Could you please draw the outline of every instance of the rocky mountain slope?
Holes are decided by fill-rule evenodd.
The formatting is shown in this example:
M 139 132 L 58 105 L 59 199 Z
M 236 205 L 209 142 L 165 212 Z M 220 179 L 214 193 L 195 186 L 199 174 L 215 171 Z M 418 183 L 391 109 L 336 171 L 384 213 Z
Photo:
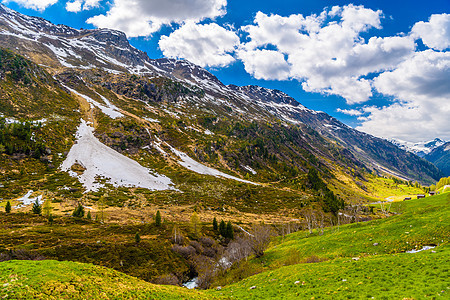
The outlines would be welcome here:
M 70 154 L 74 141 L 89 141 L 89 147 L 77 147 L 90 150 L 89 157 L 94 157 L 102 149 L 121 164 L 128 158 L 136 161 L 156 178 L 161 178 L 167 188 L 150 194 L 142 190 L 150 187 L 135 182 L 133 186 L 142 188 L 129 191 L 117 189 L 109 194 L 108 201 L 122 203 L 120 199 L 146 199 L 150 201 L 172 202 L 176 193 L 179 204 L 202 200 L 206 206 L 222 207 L 232 201 L 240 210 L 253 209 L 256 202 L 265 209 L 277 209 L 282 202 L 285 208 L 302 206 L 316 197 L 306 177 L 309 169 L 315 168 L 328 183 L 339 183 L 335 192 L 344 194 L 345 182 L 353 181 L 357 193 L 365 194 L 367 190 L 362 183 L 370 173 L 383 174 L 426 183 L 434 182 L 442 174 L 432 164 L 385 141 L 352 129 L 327 114 L 310 110 L 282 92 L 255 86 L 224 85 L 211 73 L 189 62 L 170 59 L 151 59 L 143 52 L 131 46 L 123 33 L 109 29 L 79 30 L 62 25 L 54 25 L 40 18 L 25 16 L 0 5 L 0 47 L 10 50 L 2 50 L 0 93 L 4 120 L 4 131 L 13 132 L 10 124 L 42 121 L 40 127 L 30 127 L 27 142 L 32 141 L 31 136 L 40 136 L 44 154 L 32 159 L 25 155 L 25 161 L 15 159 L 17 153 L 13 151 L 2 156 L 3 184 L 9 185 L 8 193 L 21 192 L 30 175 L 47 177 L 46 183 L 31 183 L 36 188 L 51 188 L 55 195 L 81 197 L 83 191 L 117 187 L 129 187 L 128 170 L 114 175 L 79 153 Z M 63 165 L 64 172 L 60 173 L 58 168 L 67 158 L 75 158 L 70 165 Z M 85 127 L 80 125 L 80 118 L 84 120 Z
M 443 144 L 438 147 L 434 148 L 431 152 L 424 156 L 425 159 L 431 162 L 441 169 L 445 176 L 450 176 L 450 142 L 446 142 L 448 143 Z

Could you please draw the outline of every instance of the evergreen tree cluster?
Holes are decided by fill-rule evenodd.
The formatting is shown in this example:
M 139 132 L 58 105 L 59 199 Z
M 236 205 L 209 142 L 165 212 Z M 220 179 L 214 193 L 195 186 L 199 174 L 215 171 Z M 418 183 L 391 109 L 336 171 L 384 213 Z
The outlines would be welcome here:
M 4 152 L 9 155 L 19 153 L 36 158 L 40 158 L 45 152 L 45 147 L 44 143 L 36 138 L 35 134 L 36 130 L 40 128 L 40 125 L 34 125 L 30 122 L 8 123 L 3 117 L 0 121 L 0 153 Z
M 337 197 L 327 186 L 322 180 L 319 176 L 315 168 L 310 168 L 307 175 L 307 179 L 309 184 L 312 189 L 318 191 L 322 194 L 325 206 L 324 209 L 325 212 L 332 212 L 335 216 L 339 210 L 343 208 L 345 204 L 343 200 Z
M 84 208 L 82 204 L 79 204 L 75 209 L 72 214 L 73 217 L 79 218 L 83 218 L 85 213 Z
M 226 224 L 224 220 L 223 221 L 222 219 L 218 226 L 217 223 L 217 221 L 215 217 L 214 216 L 213 224 L 213 228 L 216 232 L 217 230 L 219 234 L 225 238 L 232 239 L 234 238 L 234 232 L 233 227 L 231 221 L 228 221 Z

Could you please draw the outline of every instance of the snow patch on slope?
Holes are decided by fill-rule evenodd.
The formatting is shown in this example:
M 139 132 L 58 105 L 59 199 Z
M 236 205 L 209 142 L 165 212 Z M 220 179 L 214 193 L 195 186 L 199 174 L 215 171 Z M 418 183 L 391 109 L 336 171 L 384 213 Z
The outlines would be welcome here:
M 33 191 L 34 190 L 29 190 L 24 196 L 16 200 L 21 202 L 23 203 L 16 206 L 14 207 L 16 208 L 20 208 L 25 207 L 29 205 L 38 201 L 39 205 L 41 205 L 43 204 L 42 195 L 32 198 L 30 196 L 32 195 Z
M 97 93 L 106 104 L 108 106 L 105 106 L 101 104 L 89 97 L 78 92 L 77 91 L 66 86 L 63 86 L 72 92 L 73 93 L 83 98 L 89 103 L 100 109 L 103 113 L 107 115 L 111 118 L 114 119 L 119 118 L 125 116 L 123 114 L 119 112 L 119 108 L 112 104 L 111 102 L 101 95 Z
M 209 167 L 198 162 L 191 158 L 187 154 L 176 149 L 166 143 L 166 144 L 170 149 L 173 153 L 182 160 L 177 162 L 179 164 L 187 169 L 203 175 L 209 175 L 217 177 L 221 177 L 238 181 L 255 185 L 260 185 L 250 181 L 244 180 L 234 176 L 230 175 Z
M 116 187 L 122 186 L 127 187 L 139 187 L 151 190 L 174 190 L 170 178 L 154 173 L 156 175 L 150 174 L 150 170 L 142 166 L 135 161 L 121 154 L 101 143 L 93 134 L 94 130 L 83 119 L 76 134 L 77 140 L 72 147 L 66 159 L 60 167 L 63 171 L 67 171 L 72 177 L 77 177 L 86 189 L 86 191 L 96 191 L 105 185 L 96 181 L 100 177 L 106 179 L 106 182 L 111 184 Z M 81 165 L 86 169 L 80 176 L 70 169 L 76 163 Z

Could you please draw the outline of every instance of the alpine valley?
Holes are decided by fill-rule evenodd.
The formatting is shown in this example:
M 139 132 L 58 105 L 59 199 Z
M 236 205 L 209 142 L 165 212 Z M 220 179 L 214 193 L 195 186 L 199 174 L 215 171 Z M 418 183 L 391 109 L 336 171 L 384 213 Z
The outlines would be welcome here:
M 404 252 L 408 247 L 447 243 L 449 227 L 439 222 L 432 226 L 433 233 L 426 232 L 421 222 L 419 231 L 410 230 L 408 221 L 398 219 L 402 227 L 408 225 L 410 245 L 387 242 L 376 250 L 360 249 L 375 243 L 375 236 L 356 252 L 334 253 L 325 240 L 333 240 L 334 225 L 342 225 L 340 234 L 361 234 L 355 225 L 379 232 L 397 232 L 387 220 L 405 217 L 416 208 L 435 214 L 428 218 L 447 219 L 437 205 L 449 200 L 443 196 L 430 209 L 397 205 L 397 211 L 389 211 L 375 203 L 386 198 L 422 194 L 445 174 L 435 166 L 447 159 L 442 153 L 448 153 L 448 143 L 436 148 L 425 156 L 428 161 L 387 141 L 356 130 L 323 112 L 311 110 L 283 92 L 256 86 L 225 85 L 208 71 L 185 60 L 154 59 L 130 45 L 124 33 L 110 29 L 79 30 L 21 14 L 0 4 L 0 201 L 2 208 L 11 203 L 13 213 L 0 215 L 0 260 L 48 258 L 67 262 L 48 261 L 48 265 L 12 265 L 14 260 L 0 264 L 0 294 L 12 298 L 92 298 L 228 298 L 241 289 L 240 298 L 271 298 L 270 294 L 258 294 L 259 284 L 243 278 L 282 267 L 303 262 L 320 262 L 314 268 L 324 263 L 340 272 L 329 260 L 338 256 L 337 265 L 349 257 L 377 255 L 363 260 L 367 266 L 398 259 L 387 254 Z M 310 233 L 322 250 L 304 255 L 279 244 L 263 256 L 246 248 L 234 245 L 247 237 L 262 234 L 267 225 L 273 235 L 281 235 L 274 243 L 283 243 L 285 234 L 300 231 L 286 237 L 293 246 Z M 234 282 L 244 285 L 203 292 L 174 287 L 153 285 L 147 282 L 178 285 L 194 277 L 201 288 L 224 286 Z M 29 272 L 48 273 L 49 283 L 23 281 Z M 374 219 L 380 225 L 342 224 Z M 41 214 L 30 214 L 33 203 L 43 209 Z M 290 279 L 295 287 L 314 283 Z M 435 259 L 445 261 L 446 251 L 439 250 Z M 212 227 L 213 220 L 225 220 L 223 225 Z M 236 248 L 249 253 L 239 258 Z M 281 284 L 285 275 L 273 275 Z M 432 264 L 432 260 L 424 256 L 424 265 Z M 98 292 L 91 282 L 103 285 Z M 222 228 L 228 221 L 231 233 Z M 16 281 L 5 275 L 7 268 Z M 108 267 L 112 270 L 72 261 Z

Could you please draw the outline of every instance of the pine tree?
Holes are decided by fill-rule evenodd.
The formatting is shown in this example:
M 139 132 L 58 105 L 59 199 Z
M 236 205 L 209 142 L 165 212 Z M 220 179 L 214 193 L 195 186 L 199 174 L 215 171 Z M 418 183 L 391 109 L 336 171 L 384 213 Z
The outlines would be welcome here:
M 141 239 L 140 234 L 139 236 L 139 232 L 136 232 L 135 237 L 135 241 L 138 245 L 140 243 Z
M 155 225 L 158 227 L 162 226 L 161 225 L 161 215 L 159 209 L 156 213 L 155 220 Z
M 86 217 L 89 221 L 90 220 L 92 219 L 91 213 L 89 210 Z
M 213 222 L 213 230 L 216 231 L 218 230 L 218 223 L 216 217 L 214 217 Z
M 12 212 L 11 211 L 11 205 L 9 200 L 6 204 L 5 208 L 5 212 L 8 213 Z
M 42 211 L 41 204 L 40 206 L 39 202 L 37 198 L 36 200 L 33 204 L 32 211 L 35 215 L 36 214 L 40 215 Z
M 226 226 L 226 236 L 224 237 L 231 239 L 235 238 L 234 237 L 234 231 L 232 226 L 231 221 L 228 221 L 227 225 Z
M 226 234 L 226 225 L 224 221 L 222 219 L 219 226 L 219 234 L 223 236 L 224 238 Z
M 85 212 L 84 209 L 83 205 L 80 203 L 75 209 L 73 212 L 72 216 L 77 218 L 81 218 L 83 217 Z

